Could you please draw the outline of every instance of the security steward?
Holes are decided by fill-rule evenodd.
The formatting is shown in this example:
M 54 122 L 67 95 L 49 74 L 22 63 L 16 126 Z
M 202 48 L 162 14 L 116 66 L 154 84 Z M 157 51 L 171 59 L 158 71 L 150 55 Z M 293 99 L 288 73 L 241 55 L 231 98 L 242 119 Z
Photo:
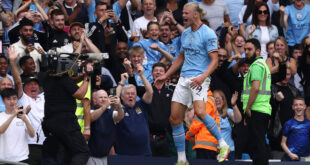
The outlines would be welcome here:
M 248 127 L 249 131 L 250 155 L 253 161 L 253 165 L 264 165 L 268 164 L 268 150 L 265 138 L 266 130 L 267 132 L 268 123 L 271 113 L 271 106 L 269 102 L 271 97 L 271 74 L 269 69 L 267 65 L 263 59 L 260 55 L 261 49 L 260 42 L 256 39 L 250 39 L 246 41 L 245 48 L 246 59 L 248 60 L 251 65 L 248 72 L 245 74 L 244 79 L 242 97 L 243 105 L 243 109 L 246 115 L 245 114 L 246 123 Z

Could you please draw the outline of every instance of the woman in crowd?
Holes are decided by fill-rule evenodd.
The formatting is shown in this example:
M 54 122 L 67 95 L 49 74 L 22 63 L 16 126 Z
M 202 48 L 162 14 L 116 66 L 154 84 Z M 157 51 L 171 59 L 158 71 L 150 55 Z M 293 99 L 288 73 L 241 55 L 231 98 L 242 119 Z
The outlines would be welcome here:
M 161 1 L 156 1 L 157 10 L 158 9 L 162 8 L 166 8 L 168 9 L 172 12 L 173 16 L 177 22 L 178 23 L 183 24 L 183 20 L 182 15 L 183 6 L 187 3 L 187 0 L 159 0 Z
M 239 31 L 241 35 L 245 37 L 245 34 L 246 26 L 250 25 L 252 21 L 252 14 L 255 6 L 260 3 L 263 2 L 267 3 L 270 13 L 270 19 L 271 17 L 273 12 L 278 11 L 279 9 L 279 4 L 278 0 L 248 0 L 247 6 L 246 4 L 241 10 L 239 14 Z
M 284 12 L 284 13 L 281 14 L 282 17 L 285 30 L 285 36 L 287 40 L 289 48 L 289 52 L 292 53 L 293 46 L 297 44 L 300 44 L 305 37 L 309 35 L 310 31 L 310 5 L 306 5 L 304 0 L 294 0 L 292 5 L 286 6 Z
M 266 44 L 266 48 L 268 56 L 269 57 L 271 57 L 275 51 L 274 45 L 274 41 L 271 41 Z
M 287 68 L 291 68 L 292 74 L 292 75 L 296 74 L 297 70 L 297 67 L 296 60 L 288 55 L 288 47 L 286 39 L 284 37 L 280 36 L 275 41 L 275 52 L 272 57 L 268 58 L 266 61 L 271 73 L 277 73 L 279 68 L 279 63 L 285 62 L 287 67 Z
M 227 67 L 230 68 L 233 67 L 233 70 L 235 74 L 236 72 L 237 74 L 237 70 L 238 66 L 234 67 L 233 66 L 237 63 L 238 63 L 240 59 L 245 57 L 245 48 L 244 50 L 245 43 L 245 39 L 242 35 L 238 35 L 233 39 L 230 40 L 232 41 L 228 43 L 230 44 L 226 44 L 225 47 L 228 52 L 229 56 L 232 60 L 231 64 Z M 232 57 L 236 55 L 239 55 L 235 57 Z
M 240 111 L 237 107 L 236 102 L 238 98 L 238 92 L 235 92 L 232 96 L 231 100 L 231 104 L 233 109 L 229 108 L 228 107 L 226 98 L 224 93 L 220 90 L 215 90 L 214 92 L 215 104 L 217 111 L 218 111 L 221 118 L 220 119 L 221 134 L 222 136 L 230 147 L 231 151 L 229 155 L 229 160 L 234 160 L 234 153 L 235 149 L 234 142 L 232 138 L 232 128 L 230 122 L 231 121 L 236 124 L 240 122 L 242 118 Z
M 267 59 L 268 55 L 266 48 L 266 44 L 270 41 L 274 41 L 278 36 L 278 31 L 277 27 L 271 24 L 270 17 L 270 12 L 266 3 L 260 3 L 255 6 L 253 13 L 252 25 L 247 26 L 246 31 L 246 38 L 249 39 L 254 38 L 259 40 L 261 45 L 261 55 L 264 59 L 265 60 Z

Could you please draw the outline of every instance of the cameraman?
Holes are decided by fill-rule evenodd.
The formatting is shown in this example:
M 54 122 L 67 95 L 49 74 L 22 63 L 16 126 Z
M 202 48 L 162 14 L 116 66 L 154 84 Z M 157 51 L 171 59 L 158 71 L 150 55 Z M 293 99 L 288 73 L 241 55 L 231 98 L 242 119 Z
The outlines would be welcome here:
M 63 156 L 63 153 L 57 155 L 57 152 L 61 151 L 61 146 L 64 146 L 64 150 L 70 154 L 64 159 L 69 159 L 70 164 L 79 165 L 79 164 L 84 165 L 88 161 L 89 155 L 89 150 L 82 134 L 75 114 L 76 108 L 76 99 L 83 99 L 88 89 L 90 79 L 89 75 L 85 73 L 83 68 L 84 79 L 82 84 L 79 88 L 76 84 L 70 77 L 66 75 L 59 77 L 51 76 L 47 73 L 43 73 L 39 74 L 40 81 L 43 85 L 43 88 L 45 92 L 45 116 L 42 125 L 46 138 L 43 145 L 43 164 L 47 164 L 51 157 L 54 159 L 59 155 Z M 92 72 L 93 68 L 90 62 L 85 67 L 86 73 Z

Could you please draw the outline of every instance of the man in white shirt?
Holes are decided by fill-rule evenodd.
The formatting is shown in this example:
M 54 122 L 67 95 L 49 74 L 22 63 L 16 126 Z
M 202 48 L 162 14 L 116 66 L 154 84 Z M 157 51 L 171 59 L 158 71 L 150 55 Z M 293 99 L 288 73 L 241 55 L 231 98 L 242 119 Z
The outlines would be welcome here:
M 16 90 L 11 88 L 7 88 L 2 91 L 1 95 L 6 108 L 5 112 L 0 113 L 0 159 L 10 161 L 19 162 L 23 162 L 28 163 L 28 156 L 29 152 L 27 140 L 26 135 L 27 133 L 30 137 L 34 137 L 34 131 L 29 120 L 24 111 L 25 110 L 18 109 L 17 102 L 18 99 Z
M 70 24 L 70 26 L 69 35 L 71 39 L 71 43 L 68 44 L 60 48 L 62 53 L 83 53 L 87 52 L 94 53 L 100 53 L 100 51 L 86 35 L 84 27 L 84 25 L 79 22 L 74 22 Z
M 29 158 L 29 164 L 34 165 L 41 165 L 42 150 L 42 146 L 45 139 L 41 124 L 44 116 L 44 103 L 45 105 L 44 93 L 40 93 L 38 78 L 32 76 L 25 78 L 23 85 L 18 68 L 16 62 L 18 55 L 15 51 L 14 47 L 11 46 L 8 50 L 9 59 L 11 64 L 11 68 L 13 77 L 16 82 L 16 87 L 18 94 L 19 98 L 19 105 L 23 106 L 23 108 L 27 108 L 26 113 L 34 130 L 35 136 L 27 136 L 27 141 L 29 145 L 29 149 L 30 153 Z M 30 107 L 32 109 L 29 111 Z
M 142 9 L 144 13 L 144 15 L 138 18 L 134 21 L 133 28 L 132 32 L 135 32 L 140 39 L 141 39 L 145 38 L 143 36 L 145 33 L 146 35 L 147 25 L 150 21 L 157 21 L 156 16 L 155 18 L 154 13 L 156 9 L 156 4 L 155 0 L 142 0 Z
M 19 57 L 21 57 L 27 55 L 29 55 L 34 59 L 36 67 L 35 71 L 38 72 L 40 71 L 40 67 L 39 62 L 41 62 L 41 54 L 45 54 L 42 47 L 39 43 L 34 43 L 33 34 L 33 22 L 26 18 L 23 18 L 20 22 L 19 28 L 21 29 L 19 30 L 20 36 L 20 40 L 12 45 L 16 48 L 15 49 L 17 54 L 19 54 Z M 19 58 L 18 57 L 17 63 L 19 60 Z

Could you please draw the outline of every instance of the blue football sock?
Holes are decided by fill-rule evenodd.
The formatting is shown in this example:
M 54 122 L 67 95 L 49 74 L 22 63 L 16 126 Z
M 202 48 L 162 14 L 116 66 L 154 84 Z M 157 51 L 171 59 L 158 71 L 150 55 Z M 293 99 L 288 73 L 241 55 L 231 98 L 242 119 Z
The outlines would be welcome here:
M 181 125 L 172 126 L 172 133 L 174 141 L 176 147 L 178 152 L 184 152 L 185 150 L 185 132 L 183 127 L 183 123 L 179 124 Z
M 205 125 L 214 137 L 216 137 L 217 140 L 220 140 L 222 138 L 220 132 L 218 128 L 218 126 L 215 122 L 215 121 L 211 116 L 207 114 L 204 119 L 201 120 L 203 121 Z

